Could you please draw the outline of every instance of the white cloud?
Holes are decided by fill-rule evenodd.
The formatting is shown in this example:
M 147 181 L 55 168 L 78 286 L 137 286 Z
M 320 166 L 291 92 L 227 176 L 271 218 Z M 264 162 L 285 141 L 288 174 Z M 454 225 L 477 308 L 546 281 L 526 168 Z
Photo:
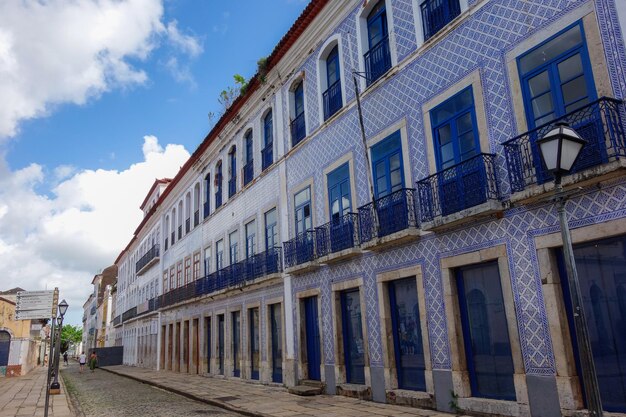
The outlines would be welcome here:
M 139 207 L 155 178 L 173 177 L 190 155 L 181 145 L 168 145 L 163 148 L 155 136 L 145 136 L 143 145 L 144 159 L 122 171 L 97 169 L 70 173 L 65 166 L 57 167 L 52 172 L 62 171 L 68 175 L 47 195 L 37 191 L 45 179 L 44 167 L 34 164 L 16 171 L 8 171 L 0 174 L 0 278 L 0 290 L 18 286 L 30 290 L 59 287 L 62 295 L 71 305 L 69 318 L 72 323 L 79 324 L 82 313 L 82 306 L 90 290 L 91 278 L 101 269 L 112 264 L 119 253 L 125 247 L 142 216 Z
M 148 73 L 128 60 L 144 61 L 164 38 L 174 49 L 174 53 L 180 53 L 194 57 L 202 53 L 202 46 L 193 36 L 182 34 L 174 21 L 164 24 L 162 0 L 51 0 L 45 1 L 25 0 L 21 1 L 0 1 L 0 93 L 3 103 L 11 103 L 0 107 L 0 138 L 14 136 L 17 132 L 20 121 L 48 115 L 56 106 L 64 103 L 83 104 L 114 88 L 125 88 L 144 84 L 148 78 Z

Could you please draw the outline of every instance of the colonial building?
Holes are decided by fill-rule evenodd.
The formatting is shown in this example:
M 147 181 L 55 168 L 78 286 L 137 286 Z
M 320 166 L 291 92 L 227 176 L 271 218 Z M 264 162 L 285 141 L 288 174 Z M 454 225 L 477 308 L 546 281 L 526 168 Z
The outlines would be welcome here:
M 572 336 L 573 315 L 563 264 L 557 211 L 550 198 L 554 180 L 541 161 L 537 142 L 559 122 L 568 122 L 587 142 L 563 186 L 572 190 L 566 203 L 604 409 L 626 412 L 626 182 L 624 178 L 626 59 L 620 21 L 626 22 L 622 0 L 312 0 L 240 96 L 212 129 L 173 180 L 156 180 L 142 205 L 145 217 L 115 263 L 119 268 L 115 324 L 126 364 L 290 386 L 317 384 L 328 393 L 470 413 L 516 416 L 569 414 L 585 407 L 577 346 Z

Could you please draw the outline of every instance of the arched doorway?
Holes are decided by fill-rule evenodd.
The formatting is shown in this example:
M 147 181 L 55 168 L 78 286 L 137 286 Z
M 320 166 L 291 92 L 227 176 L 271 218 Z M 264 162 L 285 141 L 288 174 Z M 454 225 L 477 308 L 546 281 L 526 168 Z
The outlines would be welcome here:
M 11 335 L 6 331 L 0 331 L 0 367 L 4 367 L 8 365 L 9 353 Z

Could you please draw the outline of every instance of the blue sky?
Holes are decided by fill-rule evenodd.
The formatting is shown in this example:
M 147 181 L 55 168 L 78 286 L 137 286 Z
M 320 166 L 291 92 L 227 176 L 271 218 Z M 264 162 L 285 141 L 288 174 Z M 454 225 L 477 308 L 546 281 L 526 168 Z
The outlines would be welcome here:
M 0 114 L 0 291 L 18 286 L 28 290 L 60 288 L 61 296 L 69 302 L 68 323 L 81 324 L 82 305 L 90 293 L 93 275 L 111 264 L 130 239 L 142 216 L 139 206 L 155 178 L 173 177 L 211 128 L 207 114 L 221 111 L 217 99 L 223 89 L 234 84 L 233 75 L 238 73 L 249 79 L 255 72 L 258 59 L 269 54 L 306 6 L 306 0 L 48 0 L 0 1 Z

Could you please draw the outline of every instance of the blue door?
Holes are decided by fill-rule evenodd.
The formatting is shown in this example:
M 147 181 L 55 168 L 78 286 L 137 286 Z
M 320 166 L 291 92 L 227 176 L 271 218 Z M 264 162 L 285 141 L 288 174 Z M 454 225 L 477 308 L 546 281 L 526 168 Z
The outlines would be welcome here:
M 273 382 L 280 383 L 283 381 L 282 374 L 282 327 L 281 304 L 272 304 L 270 307 L 271 340 L 272 380 Z
M 314 247 L 313 235 L 310 231 L 312 227 L 311 194 L 309 186 L 303 190 L 297 193 L 294 198 L 295 212 L 296 250 L 296 255 L 297 263 L 299 264 L 307 262 L 313 259 Z
M 0 331 L 0 367 L 4 367 L 8 365 L 9 352 L 10 346 L 10 340 L 11 338 L 9 333 L 5 331 Z
M 205 318 L 206 342 L 206 348 L 207 368 L 207 372 L 210 373 L 211 371 L 212 348 L 211 339 L 211 318 Z
M 626 236 L 613 238 L 576 245 L 574 250 L 584 311 L 591 341 L 592 354 L 596 370 L 603 410 L 617 412 L 626 412 Z M 569 322 L 578 374 L 582 376 L 573 320 L 572 304 L 561 250 L 557 254 L 566 310 Z
M 390 50 L 389 50 L 387 21 L 385 0 L 380 0 L 373 8 L 367 18 L 368 42 L 369 50 L 364 56 L 366 74 L 368 85 L 372 83 L 385 73 L 391 67 Z
M 359 289 L 341 292 L 342 323 L 343 333 L 344 355 L 347 382 L 355 384 L 365 384 L 365 356 L 364 341 L 362 329 L 362 318 L 359 291 Z
M 374 185 L 375 198 L 376 198 L 379 227 L 378 236 L 382 237 L 403 229 L 407 228 L 408 224 L 406 215 L 407 209 L 406 200 L 401 192 L 404 187 L 403 162 L 400 131 L 397 131 L 390 136 L 373 146 L 371 151 L 372 157 Z
M 225 330 L 224 315 L 218 315 L 218 348 L 219 370 L 219 374 L 224 376 L 224 363 L 225 343 L 224 338 L 225 334 Z
M 240 323 L 240 314 L 238 311 L 232 313 L 232 340 L 233 376 L 240 377 L 241 372 L 240 365 L 240 334 L 241 330 Z
M 313 380 L 321 380 L 321 375 L 320 371 L 321 363 L 320 338 L 318 322 L 318 317 L 317 296 L 304 298 L 305 327 L 306 343 L 306 355 L 307 361 L 308 379 Z
M 514 370 L 509 335 L 497 261 L 459 268 L 457 272 L 457 284 L 464 342 L 471 387 L 473 396 L 478 397 L 506 400 L 515 400 L 516 396 L 513 378 Z
M 399 389 L 426 391 L 425 376 L 425 367 L 418 301 L 417 296 L 417 287 L 415 277 L 389 282 L 389 293 L 395 356 L 398 383 Z
M 260 350 L 259 341 L 259 308 L 254 308 L 249 310 L 250 332 L 250 350 L 251 372 L 251 379 L 259 379 Z
M 329 206 L 331 221 L 329 230 L 330 236 L 330 252 L 337 252 L 354 246 L 354 225 L 352 217 L 347 215 L 351 212 L 350 180 L 349 171 L 349 165 L 347 162 L 327 175 L 329 202 Z

